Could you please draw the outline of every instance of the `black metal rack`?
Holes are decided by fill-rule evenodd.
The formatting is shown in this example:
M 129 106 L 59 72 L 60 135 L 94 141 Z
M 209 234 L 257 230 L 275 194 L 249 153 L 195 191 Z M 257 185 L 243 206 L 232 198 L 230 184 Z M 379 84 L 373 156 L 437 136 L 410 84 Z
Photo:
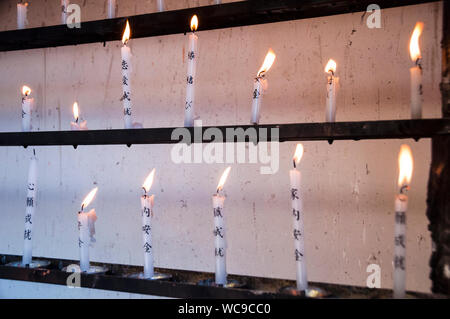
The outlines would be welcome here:
M 444 1 L 442 54 L 443 58 L 441 91 L 442 95 L 442 119 L 320 123 L 221 126 L 217 127 L 225 137 L 227 129 L 248 131 L 255 128 L 256 139 L 245 138 L 249 141 L 318 141 L 375 139 L 432 138 L 432 160 L 428 187 L 427 212 L 430 222 L 429 227 L 435 248 L 430 261 L 433 292 L 450 295 L 450 279 L 445 276 L 443 271 L 450 251 L 450 176 L 450 4 Z M 0 32 L 0 51 L 9 51 L 121 40 L 125 21 L 129 18 L 134 38 L 149 37 L 187 32 L 191 15 L 196 14 L 202 19 L 199 31 L 276 22 L 363 11 L 374 1 L 356 0 L 252 0 L 225 4 L 89 22 L 82 22 L 82 29 L 70 29 L 63 25 Z M 290 281 L 263 278 L 234 276 L 249 283 L 245 289 L 196 286 L 196 279 L 208 277 L 212 274 L 163 269 L 174 276 L 174 280 L 157 282 L 126 278 L 125 274 L 131 270 L 136 271 L 138 267 L 119 265 L 107 265 L 113 270 L 103 275 L 83 275 L 83 287 L 176 297 L 265 298 L 289 297 L 278 289 L 285 285 L 293 285 Z M 146 129 L 34 132 L 0 132 L 0 146 L 65 145 L 164 144 L 179 143 L 179 137 L 172 139 L 172 134 L 176 128 L 150 128 Z M 7 261 L 19 260 L 19 256 L 4 255 L 0 263 L 0 278 L 66 285 L 67 273 L 61 272 L 61 266 L 70 261 L 52 260 L 52 266 L 48 269 L 13 268 L 5 265 Z M 320 284 L 340 298 L 352 295 L 347 292 L 356 291 L 359 295 L 380 297 L 383 292 L 348 286 L 343 290 L 343 286 Z M 404 0 L 389 1 L 380 0 L 376 2 L 382 9 L 436 1 Z M 212 142 L 204 138 L 198 141 L 191 138 L 190 142 Z M 271 135 L 274 128 L 278 128 L 278 136 Z M 267 135 L 263 135 L 259 129 L 267 129 Z M 202 133 L 210 127 L 201 127 Z M 195 129 L 189 128 L 192 137 Z

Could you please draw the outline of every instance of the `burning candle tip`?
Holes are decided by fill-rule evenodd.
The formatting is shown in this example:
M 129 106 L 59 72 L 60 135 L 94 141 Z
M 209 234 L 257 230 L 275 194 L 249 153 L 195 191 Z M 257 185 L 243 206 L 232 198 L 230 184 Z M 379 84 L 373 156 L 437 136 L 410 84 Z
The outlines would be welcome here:
M 130 36 L 131 30 L 130 32 L 130 27 L 128 19 L 127 18 L 126 25 L 123 35 L 122 40 L 122 42 L 125 46 L 130 38 Z
M 199 22 L 197 15 L 194 14 L 191 19 L 190 26 L 192 32 L 193 32 L 197 31 Z

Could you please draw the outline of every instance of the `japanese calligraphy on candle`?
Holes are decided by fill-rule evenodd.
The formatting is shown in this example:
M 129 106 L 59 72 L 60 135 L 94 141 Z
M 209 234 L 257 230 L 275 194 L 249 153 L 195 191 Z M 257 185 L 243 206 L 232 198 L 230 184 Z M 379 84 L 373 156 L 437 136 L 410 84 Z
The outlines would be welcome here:
M 338 79 L 335 75 L 337 65 L 334 60 L 330 59 L 325 67 L 325 72 L 328 73 L 327 80 L 327 84 L 326 107 L 326 122 L 335 122 L 336 114 L 336 83 Z
M 71 122 L 71 130 L 87 130 L 87 121 L 85 120 L 80 120 L 79 114 L 79 110 L 78 103 L 74 101 L 73 108 L 74 122 Z
M 411 119 L 418 119 L 422 118 L 422 97 L 423 93 L 422 86 L 422 69 L 421 60 L 422 58 L 419 45 L 419 38 L 422 32 L 424 24 L 422 22 L 418 22 L 415 27 L 411 37 L 409 47 L 411 60 L 415 63 L 415 66 L 410 68 L 411 94 Z
M 293 169 L 289 171 L 291 188 L 290 190 L 290 194 L 292 206 L 293 228 L 294 249 L 295 248 L 294 254 L 296 263 L 296 274 L 297 290 L 305 292 L 308 287 L 305 256 L 303 208 L 303 204 L 301 188 L 301 172 L 297 168 L 298 165 L 303 155 L 303 144 L 297 144 L 293 159 Z
M 227 167 L 221 177 L 217 189 L 216 194 L 213 195 L 212 199 L 213 205 L 214 227 L 213 233 L 215 240 L 215 281 L 216 285 L 226 285 L 227 281 L 226 260 L 226 248 L 227 248 L 225 232 L 224 211 L 224 204 L 225 196 L 221 195 L 221 192 L 231 169 L 231 167 Z
M 34 99 L 29 96 L 31 93 L 31 89 L 27 86 L 24 85 L 22 88 L 22 111 L 21 115 L 22 119 L 22 131 L 26 132 L 31 131 L 32 127 L 31 123 L 31 119 L 34 102 Z
M 130 28 L 128 20 L 127 20 L 125 29 L 122 40 L 123 45 L 121 49 L 121 55 L 122 59 L 121 63 L 122 75 L 122 83 L 123 93 L 121 99 L 123 103 L 124 121 L 124 128 L 128 129 L 132 128 L 132 114 L 131 91 L 130 79 L 131 67 L 131 48 L 127 47 L 127 43 L 130 38 Z
M 31 264 L 32 260 L 32 246 L 33 224 L 33 219 L 35 211 L 36 204 L 37 184 L 37 160 L 34 148 L 33 150 L 33 154 L 30 161 L 28 175 L 27 192 L 26 203 L 25 216 L 24 239 L 24 249 L 22 261 L 22 265 L 25 266 Z
M 184 124 L 185 127 L 190 127 L 194 126 L 194 115 L 195 93 L 196 69 L 196 63 L 198 56 L 198 52 L 197 47 L 198 37 L 195 33 L 198 27 L 198 19 L 196 15 L 191 18 L 190 27 L 192 32 L 189 36 L 189 45 L 187 58 L 188 67 L 187 71 L 186 84 L 185 115 Z
M 151 279 L 154 275 L 154 271 L 152 241 L 152 225 L 151 220 L 153 213 L 154 195 L 149 196 L 148 193 L 153 183 L 155 173 L 155 169 L 153 169 L 144 182 L 143 186 L 142 186 L 144 193 L 141 197 L 142 221 L 143 248 L 144 258 L 144 278 Z
M 272 49 L 270 49 L 266 55 L 265 59 L 254 80 L 254 85 L 252 99 L 252 105 L 251 124 L 258 124 L 260 117 L 260 111 L 262 100 L 263 93 L 267 85 L 267 81 L 265 78 L 265 76 L 275 60 L 276 56 Z
M 395 199 L 395 227 L 394 250 L 394 298 L 405 298 L 406 269 L 405 257 L 406 255 L 406 216 L 408 201 L 407 191 L 411 180 L 413 169 L 413 160 L 410 148 L 406 145 L 402 145 L 400 151 L 398 160 L 399 164 L 398 193 Z
M 26 2 L 24 3 L 18 3 L 17 6 L 17 29 L 24 29 L 26 26 L 28 22 L 27 19 L 27 9 L 28 3 Z
M 98 188 L 94 188 L 85 198 L 82 203 L 81 209 L 78 213 L 78 225 L 79 235 L 78 244 L 80 251 L 80 268 L 82 272 L 88 272 L 90 268 L 89 246 L 95 243 L 95 222 L 97 219 L 95 209 L 91 209 L 88 213 L 83 210 L 91 203 L 95 196 L 97 192 Z

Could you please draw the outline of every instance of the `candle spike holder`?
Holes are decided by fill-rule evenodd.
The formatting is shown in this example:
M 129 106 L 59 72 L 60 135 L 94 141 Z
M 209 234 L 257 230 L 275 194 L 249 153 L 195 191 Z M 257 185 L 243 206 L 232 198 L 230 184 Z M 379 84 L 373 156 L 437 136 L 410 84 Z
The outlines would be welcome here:
M 316 298 L 325 298 L 330 296 L 331 294 L 325 290 L 321 288 L 313 286 L 308 287 L 305 291 L 298 290 L 296 287 L 288 286 L 290 287 L 285 287 L 281 289 L 281 292 L 284 293 L 294 296 L 298 296 L 302 297 L 315 299 Z
M 62 271 L 65 272 L 80 272 L 86 274 L 102 274 L 106 273 L 109 269 L 107 267 L 101 266 L 90 266 L 88 271 L 82 271 L 81 272 L 80 267 L 78 264 L 74 264 L 63 268 Z
M 24 268 L 45 268 L 49 266 L 50 265 L 50 261 L 42 260 L 34 259 L 36 260 L 32 260 L 30 264 L 24 265 L 23 265 L 22 261 L 16 261 L 6 264 L 6 266 Z
M 150 280 L 168 280 L 172 278 L 172 276 L 171 274 L 167 274 L 155 272 L 153 276 L 149 278 L 145 278 L 143 272 L 139 272 L 141 273 L 134 273 L 127 276 L 129 278 L 137 279 Z
M 208 279 L 200 280 L 198 283 L 198 285 L 203 286 L 218 287 L 229 288 L 241 288 L 245 287 L 246 284 L 233 279 L 227 279 L 227 284 L 225 285 L 219 285 L 215 283 L 215 279 L 214 278 L 210 278 Z

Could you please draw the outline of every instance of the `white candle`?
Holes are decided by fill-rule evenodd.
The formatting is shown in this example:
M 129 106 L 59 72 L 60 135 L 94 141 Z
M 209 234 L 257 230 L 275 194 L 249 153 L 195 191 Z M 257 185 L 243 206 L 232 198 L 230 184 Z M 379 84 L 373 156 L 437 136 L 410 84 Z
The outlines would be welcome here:
M 27 23 L 27 9 L 28 3 L 18 3 L 17 6 L 17 29 L 23 29 L 26 27 Z
M 26 132 L 31 131 L 32 126 L 31 125 L 31 118 L 34 100 L 34 99 L 29 97 L 31 90 L 29 87 L 23 85 L 22 90 L 22 121 L 22 131 Z
M 163 12 L 165 9 L 165 7 L 164 0 L 157 0 L 157 8 L 159 12 Z
M 116 0 L 108 0 L 108 18 L 111 19 L 116 17 Z
M 223 2 L 220 0 L 215 0 L 215 4 L 220 4 Z
M 406 274 L 406 215 L 408 203 L 408 197 L 406 192 L 409 188 L 409 182 L 410 184 L 413 168 L 413 161 L 410 148 L 406 145 L 402 145 L 399 156 L 399 169 L 400 169 L 398 182 L 399 192 L 396 196 L 395 203 L 395 218 L 394 263 L 394 283 L 393 288 L 394 294 L 394 298 L 405 298 Z
M 26 206 L 25 219 L 24 242 L 24 249 L 22 261 L 22 265 L 25 266 L 31 264 L 32 258 L 32 246 L 33 224 L 33 219 L 36 205 L 37 183 L 37 159 L 35 154 L 35 150 L 33 148 L 33 155 L 30 161 L 28 175 L 27 191 Z
M 62 24 L 66 24 L 67 22 L 67 8 L 69 4 L 69 0 L 61 0 L 61 22 Z
M 191 20 L 191 28 L 192 32 L 189 36 L 189 46 L 187 58 L 188 67 L 186 80 L 187 82 L 186 93 L 185 108 L 185 112 L 184 127 L 190 127 L 194 126 L 194 113 L 195 95 L 195 91 L 196 61 L 198 57 L 198 52 L 197 47 L 198 37 L 195 33 L 198 27 L 198 19 L 196 15 L 194 15 Z
M 152 233 L 152 226 L 151 219 L 153 215 L 154 195 L 149 196 L 147 195 L 152 185 L 155 173 L 155 169 L 153 169 L 146 179 L 142 187 L 145 195 L 141 196 L 142 220 L 143 247 L 144 259 L 144 278 L 149 279 L 154 276 L 154 271 Z
M 213 232 L 215 240 L 215 283 L 218 285 L 226 285 L 227 281 L 226 260 L 226 250 L 227 246 L 226 241 L 226 235 L 224 217 L 224 203 L 225 197 L 220 194 L 224 184 L 230 171 L 231 167 L 228 167 L 223 173 L 218 185 L 217 189 L 217 193 L 212 196 L 213 209 L 214 219 L 214 230 Z
M 125 129 L 129 129 L 133 127 L 132 120 L 132 114 L 131 91 L 131 81 L 130 77 L 131 71 L 131 48 L 127 47 L 127 43 L 130 37 L 130 27 L 127 19 L 126 29 L 125 29 L 122 40 L 123 45 L 121 49 L 122 67 L 122 84 L 123 92 L 122 96 L 124 117 L 124 125 Z
M 411 86 L 410 90 L 411 98 L 411 119 L 422 119 L 422 97 L 423 93 L 422 88 L 422 75 L 421 56 L 419 44 L 419 38 L 421 34 L 423 27 L 423 23 L 419 21 L 416 25 L 410 40 L 410 56 L 412 61 L 415 62 L 415 66 L 410 68 L 410 76 Z
M 82 272 L 86 272 L 90 269 L 89 246 L 95 242 L 94 236 L 95 232 L 94 224 L 97 219 L 95 209 L 92 209 L 88 212 L 84 212 L 84 209 L 88 206 L 95 196 L 98 189 L 94 188 L 86 197 L 83 201 L 81 208 L 81 211 L 78 212 L 78 224 L 79 236 L 78 243 L 80 250 L 80 268 Z
M 272 49 L 269 49 L 262 66 L 258 72 L 254 82 L 253 94 L 252 99 L 252 105 L 251 124 L 259 124 L 261 103 L 264 90 L 267 85 L 267 83 L 264 77 L 268 71 L 271 67 L 276 57 L 276 56 Z
M 303 207 L 301 181 L 301 172 L 296 167 L 300 161 L 303 154 L 303 148 L 302 144 L 297 144 L 295 154 L 293 160 L 294 168 L 289 173 L 290 179 L 292 208 L 293 222 L 293 233 L 295 252 L 294 250 L 297 271 L 296 274 L 297 290 L 302 291 L 306 291 L 308 285 L 306 267 L 304 237 L 304 226 Z
M 327 64 L 325 68 L 325 72 L 329 74 L 327 78 L 327 84 L 326 107 L 326 122 L 335 122 L 336 114 L 336 84 L 337 78 L 335 77 L 336 67 L 336 63 L 334 60 L 330 59 Z
M 71 130 L 87 130 L 87 121 L 85 120 L 80 120 L 79 115 L 79 110 L 78 103 L 74 101 L 73 108 L 74 122 L 72 122 L 70 123 L 71 127 Z

